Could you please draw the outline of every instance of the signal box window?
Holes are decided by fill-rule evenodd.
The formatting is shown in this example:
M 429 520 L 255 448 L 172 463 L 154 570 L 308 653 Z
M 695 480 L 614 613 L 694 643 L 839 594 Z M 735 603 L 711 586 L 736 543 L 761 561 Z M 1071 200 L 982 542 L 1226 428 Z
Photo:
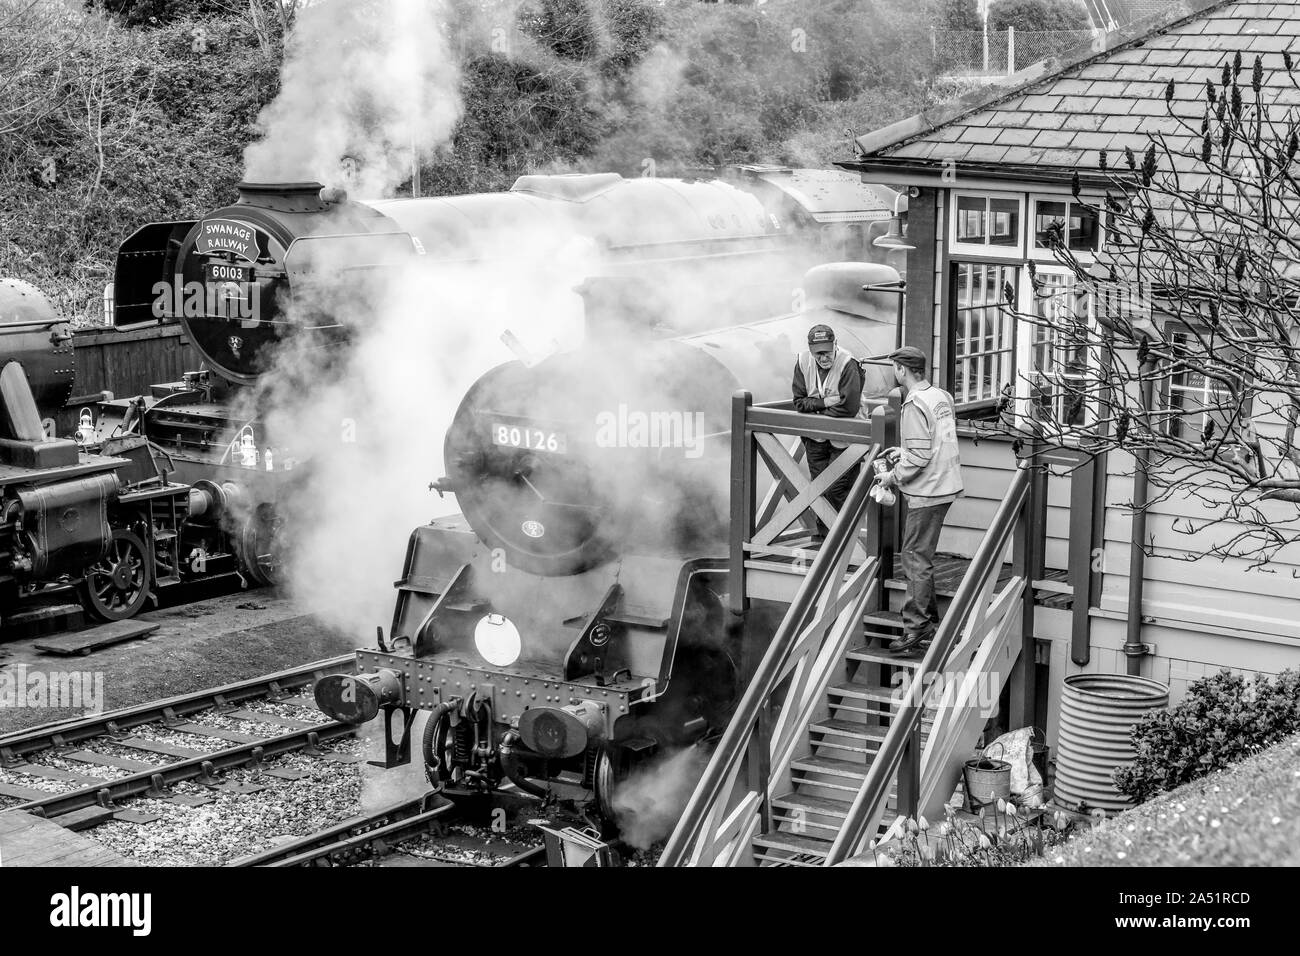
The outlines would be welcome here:
M 1001 255 L 1020 250 L 1020 231 L 1021 203 L 1020 199 L 964 194 L 958 194 L 955 199 L 953 243 L 967 247 L 967 251 L 996 255 Z
M 1034 298 L 1033 338 L 1031 343 L 1029 381 L 1033 403 L 1039 413 L 1049 420 L 1065 426 L 1083 424 L 1087 410 L 1088 380 L 1088 359 L 1087 338 L 1092 309 L 1092 293 L 1075 291 L 1075 277 L 1071 272 L 1039 272 Z
M 1097 251 L 1101 233 L 1097 210 L 1081 203 L 1063 200 L 1034 200 L 1034 239 L 1035 251 L 1044 252 L 1051 250 L 1054 233 L 1066 247 L 1073 253 L 1093 253 Z
M 1003 387 L 1011 382 L 1014 366 L 1014 319 L 1006 305 L 1008 287 L 1014 303 L 1018 271 L 1016 266 L 991 263 L 955 263 L 953 267 L 954 339 L 954 369 L 952 394 L 955 402 L 969 411 L 974 403 L 995 404 Z
M 1214 358 L 1206 357 L 1207 340 L 1188 331 L 1170 333 L 1168 339 L 1176 355 L 1184 355 L 1189 358 L 1170 362 L 1166 389 L 1168 417 L 1166 429 L 1170 437 L 1187 441 L 1200 441 L 1208 434 L 1211 438 L 1223 435 L 1225 429 L 1243 424 L 1248 418 L 1251 411 L 1248 400 L 1242 399 L 1242 407 L 1238 409 L 1238 398 L 1242 393 L 1244 383 L 1241 373 L 1242 354 L 1239 349 L 1225 346 L 1221 342 L 1214 345 Z

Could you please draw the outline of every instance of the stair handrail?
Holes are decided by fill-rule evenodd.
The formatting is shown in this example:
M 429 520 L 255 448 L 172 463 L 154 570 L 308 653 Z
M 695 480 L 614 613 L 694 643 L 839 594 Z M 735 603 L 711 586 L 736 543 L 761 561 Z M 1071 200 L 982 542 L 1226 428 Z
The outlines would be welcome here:
M 822 591 L 831 583 L 830 577 L 843 549 L 852 547 L 867 510 L 870 499 L 868 492 L 874 478 L 872 462 L 881 449 L 877 446 L 867 455 L 845 502 L 789 606 L 785 615 L 709 761 L 658 861 L 660 867 L 678 866 L 688 863 L 710 809 L 723 795 L 721 790 L 742 757 L 761 710 L 783 679 L 788 659 L 798 644 L 800 634 Z
M 911 687 L 924 688 L 926 674 L 941 671 L 957 643 L 988 576 L 1000 573 L 1002 555 L 1013 532 L 1030 487 L 1031 467 L 1021 463 L 945 614 L 932 643 L 912 678 Z M 890 782 L 897 771 L 907 742 L 918 729 L 925 707 L 918 694 L 907 693 L 847 813 L 846 818 L 827 855 L 824 865 L 831 866 L 847 858 L 866 836 L 866 829 L 876 810 L 887 797 Z

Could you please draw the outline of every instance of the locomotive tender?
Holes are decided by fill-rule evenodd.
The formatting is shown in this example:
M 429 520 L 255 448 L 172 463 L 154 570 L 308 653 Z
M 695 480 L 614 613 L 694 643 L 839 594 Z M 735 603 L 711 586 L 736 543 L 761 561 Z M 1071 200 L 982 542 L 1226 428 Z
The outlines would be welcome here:
M 615 790 L 636 767 L 721 732 L 757 657 L 725 624 L 730 395 L 743 385 L 760 402 L 789 400 L 792 362 L 813 322 L 830 321 L 842 346 L 859 357 L 887 352 L 897 344 L 897 299 L 862 285 L 898 283 L 898 273 L 886 265 L 849 263 L 820 266 L 806 276 L 807 312 L 670 339 L 649 340 L 625 329 L 590 338 L 583 347 L 536 363 L 509 362 L 486 373 L 467 391 L 444 441 L 447 475 L 436 487 L 453 491 L 464 514 L 417 528 L 410 537 L 388 642 L 357 653 L 359 675 L 326 677 L 315 686 L 318 706 L 333 719 L 362 724 L 384 713 L 388 767 L 408 762 L 416 714 L 428 711 L 421 747 L 427 775 L 436 788 L 457 792 L 493 789 L 508 780 L 526 793 L 588 797 L 605 820 L 616 819 Z M 889 368 L 865 366 L 864 398 L 883 398 L 895 385 Z M 659 429 L 641 428 L 658 415 Z

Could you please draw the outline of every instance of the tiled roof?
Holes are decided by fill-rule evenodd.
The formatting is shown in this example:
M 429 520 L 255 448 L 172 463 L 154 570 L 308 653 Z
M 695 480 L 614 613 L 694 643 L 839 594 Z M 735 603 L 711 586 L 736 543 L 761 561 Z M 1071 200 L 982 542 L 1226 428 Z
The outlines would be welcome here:
M 1243 65 L 1239 82 L 1249 104 L 1252 100 L 1249 71 L 1256 55 L 1264 57 L 1264 102 L 1275 119 L 1300 104 L 1300 92 L 1285 74 L 1282 51 L 1293 52 L 1296 78 L 1300 82 L 1300 1 L 1256 3 L 1227 0 L 1179 0 L 1156 19 L 1100 37 L 1104 52 L 1089 50 L 1064 66 L 1052 59 L 1010 78 L 1011 84 L 948 107 L 935 114 L 920 114 L 859 138 L 860 162 L 911 166 L 952 165 L 1033 167 L 1040 173 L 1066 175 L 1074 169 L 1096 170 L 1098 150 L 1146 149 L 1151 134 L 1164 134 L 1176 153 L 1199 147 L 1199 127 L 1206 108 L 1206 79 L 1218 85 L 1222 69 L 1240 51 Z M 1165 101 L 1165 86 L 1175 80 L 1175 96 L 1169 107 Z

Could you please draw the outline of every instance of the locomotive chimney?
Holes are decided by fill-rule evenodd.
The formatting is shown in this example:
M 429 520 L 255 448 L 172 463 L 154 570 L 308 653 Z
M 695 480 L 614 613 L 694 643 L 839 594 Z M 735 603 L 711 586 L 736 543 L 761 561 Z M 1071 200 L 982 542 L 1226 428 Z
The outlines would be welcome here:
M 249 205 L 289 213 L 323 212 L 334 199 L 322 196 L 323 186 L 317 182 L 275 183 L 260 183 L 242 182 L 237 185 L 240 205 Z M 342 190 L 329 190 L 331 194 Z

